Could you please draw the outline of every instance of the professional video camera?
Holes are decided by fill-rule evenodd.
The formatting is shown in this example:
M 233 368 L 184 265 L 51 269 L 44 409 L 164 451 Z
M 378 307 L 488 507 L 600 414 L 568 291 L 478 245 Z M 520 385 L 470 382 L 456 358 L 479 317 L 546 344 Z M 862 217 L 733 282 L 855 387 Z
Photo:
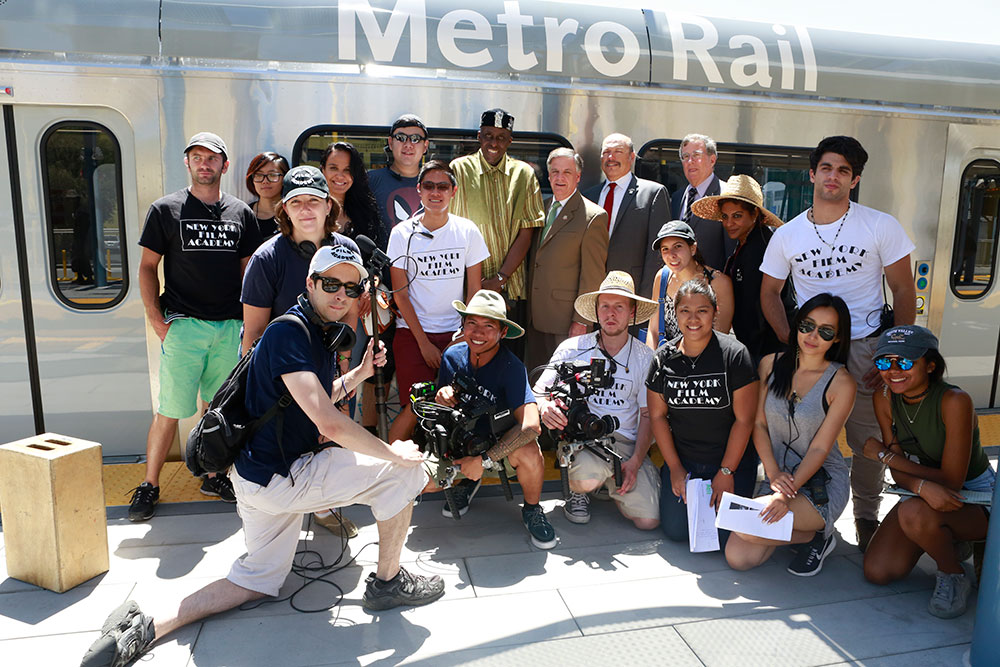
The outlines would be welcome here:
M 560 362 L 554 366 L 558 379 L 548 392 L 551 400 L 560 400 L 566 407 L 567 426 L 561 430 L 548 430 L 557 448 L 558 462 L 564 497 L 570 497 L 568 469 L 576 452 L 585 448 L 612 464 L 616 486 L 622 484 L 621 465 L 623 458 L 610 447 L 614 441 L 612 435 L 621 424 L 615 416 L 596 416 L 590 410 L 587 399 L 600 390 L 610 388 L 614 381 L 612 373 L 608 372 L 606 359 L 594 358 L 589 363 L 584 361 Z
M 500 410 L 485 397 L 484 392 L 470 376 L 458 373 L 451 382 L 457 403 L 454 407 L 437 404 L 434 400 L 437 388 L 434 382 L 417 383 L 412 387 L 410 397 L 412 409 L 425 436 L 424 450 L 438 460 L 438 468 L 434 478 L 437 485 L 444 489 L 446 500 L 454 507 L 451 488 L 460 469 L 455 460 L 469 456 L 480 456 L 496 444 L 499 438 L 515 424 L 515 418 L 510 410 Z M 503 462 L 497 464 L 505 495 L 509 501 L 513 499 Z M 487 423 L 486 436 L 476 426 L 483 422 Z M 452 513 L 455 518 L 460 519 L 457 511 Z

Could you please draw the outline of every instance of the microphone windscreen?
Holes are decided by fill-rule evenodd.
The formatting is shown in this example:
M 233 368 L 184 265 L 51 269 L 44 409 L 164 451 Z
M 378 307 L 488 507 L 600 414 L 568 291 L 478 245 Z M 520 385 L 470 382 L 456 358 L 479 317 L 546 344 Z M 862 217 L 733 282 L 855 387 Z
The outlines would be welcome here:
M 377 249 L 376 245 L 370 238 L 365 235 L 359 235 L 354 239 L 363 255 L 371 255 L 372 252 Z

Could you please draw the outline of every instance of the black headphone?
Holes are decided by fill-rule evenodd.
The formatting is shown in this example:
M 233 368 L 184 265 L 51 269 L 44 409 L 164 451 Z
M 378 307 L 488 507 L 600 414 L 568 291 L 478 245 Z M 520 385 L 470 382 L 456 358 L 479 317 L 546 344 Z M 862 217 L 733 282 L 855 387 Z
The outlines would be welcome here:
M 293 248 L 299 256 L 310 262 L 319 248 L 313 242 L 308 240 L 297 243 L 289 236 L 288 238 Z M 333 235 L 329 234 L 321 242 L 319 247 L 338 245 Z
M 323 332 L 323 343 L 326 350 L 330 353 L 346 352 L 352 350 L 356 342 L 356 332 L 348 325 L 341 322 L 326 322 L 316 313 L 309 300 L 307 294 L 303 293 L 298 296 L 297 301 L 299 307 L 310 322 L 320 327 Z

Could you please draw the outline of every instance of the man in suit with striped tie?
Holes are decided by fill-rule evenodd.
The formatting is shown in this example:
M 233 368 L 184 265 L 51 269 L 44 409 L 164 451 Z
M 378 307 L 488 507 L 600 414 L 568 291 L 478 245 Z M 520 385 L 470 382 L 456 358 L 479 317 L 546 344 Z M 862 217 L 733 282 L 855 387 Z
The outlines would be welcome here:
M 710 137 L 700 134 L 689 134 L 682 140 L 679 152 L 685 177 L 689 184 L 687 188 L 674 194 L 672 201 L 673 217 L 687 223 L 695 233 L 699 250 L 708 266 L 721 270 L 725 267 L 726 260 L 736 247 L 736 242 L 729 239 L 720 222 L 699 217 L 692 212 L 692 204 L 703 197 L 720 195 L 722 181 L 714 173 L 717 156 L 716 142 Z

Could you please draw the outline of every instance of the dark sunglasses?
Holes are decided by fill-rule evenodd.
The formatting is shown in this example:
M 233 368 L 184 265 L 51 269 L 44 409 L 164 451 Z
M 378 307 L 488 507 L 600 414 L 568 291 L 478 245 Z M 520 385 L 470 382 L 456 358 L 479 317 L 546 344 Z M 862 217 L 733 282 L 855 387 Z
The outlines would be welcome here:
M 818 334 L 823 340 L 828 342 L 833 340 L 837 334 L 836 330 L 832 327 L 823 325 L 818 327 Z M 817 329 L 817 324 L 810 320 L 804 320 L 798 324 L 798 331 L 803 334 L 808 334 Z
M 436 190 L 440 192 L 446 192 L 451 191 L 453 187 L 450 181 L 442 182 L 434 182 L 424 181 L 419 184 L 422 191 L 423 190 L 429 192 Z
M 402 143 L 411 142 L 409 143 L 417 144 L 426 140 L 425 136 L 418 134 L 409 134 L 398 132 L 392 135 L 392 137 L 395 141 Z
M 351 298 L 358 298 L 363 292 L 363 286 L 355 282 L 343 282 L 335 278 L 320 276 L 315 274 L 311 277 L 315 280 L 321 281 L 323 291 L 328 293 L 335 294 L 343 287 L 347 296 Z
M 896 357 L 882 356 L 874 360 L 874 364 L 879 371 L 888 371 L 891 367 L 894 361 L 895 361 L 901 371 L 909 371 L 914 365 L 915 361 L 904 357 Z

